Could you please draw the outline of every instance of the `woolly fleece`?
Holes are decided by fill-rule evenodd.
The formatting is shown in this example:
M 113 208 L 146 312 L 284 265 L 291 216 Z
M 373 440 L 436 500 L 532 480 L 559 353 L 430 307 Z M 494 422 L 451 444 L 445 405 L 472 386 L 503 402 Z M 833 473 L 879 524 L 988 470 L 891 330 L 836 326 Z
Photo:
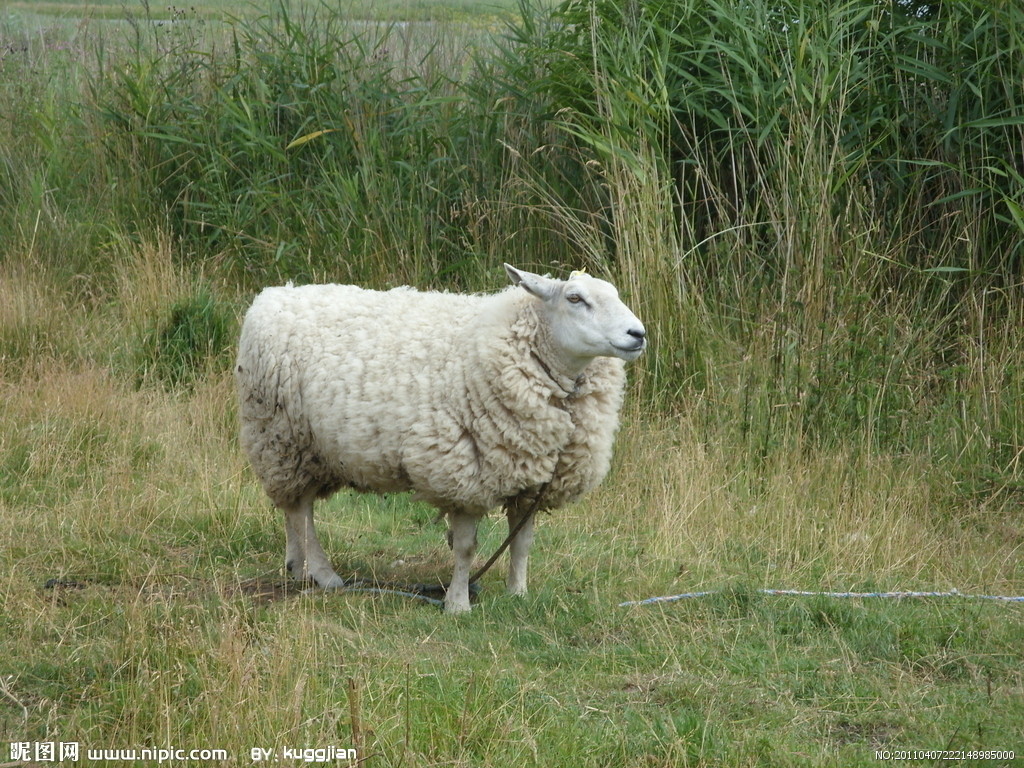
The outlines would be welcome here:
M 524 504 L 548 481 L 541 508 L 556 508 L 596 487 L 608 471 L 625 379 L 622 359 L 596 357 L 575 381 L 551 368 L 551 341 L 536 311 L 541 301 L 516 286 L 488 296 L 416 291 L 406 287 L 379 293 L 344 284 L 267 288 L 256 298 L 244 321 L 236 371 L 241 411 L 241 443 L 268 495 L 281 508 L 292 506 L 311 491 L 324 498 L 345 485 L 361 491 L 388 492 L 411 490 L 443 512 L 481 515 L 503 503 Z

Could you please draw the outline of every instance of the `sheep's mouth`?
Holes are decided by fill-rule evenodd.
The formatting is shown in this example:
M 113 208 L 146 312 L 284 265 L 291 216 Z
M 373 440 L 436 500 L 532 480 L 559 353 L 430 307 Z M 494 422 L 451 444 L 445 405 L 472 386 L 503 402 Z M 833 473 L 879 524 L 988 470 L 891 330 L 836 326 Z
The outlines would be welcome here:
M 627 355 L 639 355 L 646 349 L 646 339 L 641 339 L 636 344 L 626 347 L 627 346 L 611 345 L 618 351 Z

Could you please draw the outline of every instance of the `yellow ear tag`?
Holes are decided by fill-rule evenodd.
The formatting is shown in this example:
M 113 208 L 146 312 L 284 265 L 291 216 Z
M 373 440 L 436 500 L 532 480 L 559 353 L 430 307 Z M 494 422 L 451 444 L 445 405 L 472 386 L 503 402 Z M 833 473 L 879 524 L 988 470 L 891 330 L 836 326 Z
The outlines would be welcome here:
M 570 273 L 569 280 L 570 280 L 587 275 L 586 269 L 582 269 L 580 270 L 576 270 Z

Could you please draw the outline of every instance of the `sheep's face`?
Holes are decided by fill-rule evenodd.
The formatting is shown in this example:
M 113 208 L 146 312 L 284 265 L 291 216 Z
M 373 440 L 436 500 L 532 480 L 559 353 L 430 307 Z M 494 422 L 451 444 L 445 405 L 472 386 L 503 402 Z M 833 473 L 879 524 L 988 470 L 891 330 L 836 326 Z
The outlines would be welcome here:
M 581 368 L 595 357 L 616 357 L 629 361 L 639 358 L 646 346 L 646 333 L 643 325 L 621 300 L 615 287 L 608 282 L 577 272 L 567 281 L 553 279 L 516 269 L 506 264 L 506 269 L 512 281 L 543 301 L 543 313 L 549 323 L 554 345 Z

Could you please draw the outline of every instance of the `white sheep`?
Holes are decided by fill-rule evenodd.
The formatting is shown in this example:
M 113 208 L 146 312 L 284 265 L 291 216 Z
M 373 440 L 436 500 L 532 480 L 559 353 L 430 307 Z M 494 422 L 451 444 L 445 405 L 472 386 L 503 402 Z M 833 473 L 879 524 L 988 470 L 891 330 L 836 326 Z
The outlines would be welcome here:
M 638 358 L 646 347 L 645 329 L 608 282 L 577 272 L 564 282 L 504 265 L 515 286 L 488 296 L 419 291 L 405 287 L 383 292 L 342 285 L 265 288 L 247 312 L 242 328 L 236 373 L 240 402 L 241 443 L 269 497 L 285 514 L 287 568 L 293 576 L 329 589 L 345 586 L 326 557 L 314 531 L 313 502 L 345 487 L 381 493 L 412 490 L 448 517 L 455 567 L 445 600 L 446 613 L 469 611 L 469 574 L 476 547 L 476 527 L 481 515 L 503 504 L 512 530 L 543 488 L 538 509 L 556 508 L 594 488 L 607 474 L 624 386 L 624 362 Z M 528 551 L 533 539 L 532 519 L 527 521 L 511 543 L 507 588 L 512 594 L 525 594 Z

